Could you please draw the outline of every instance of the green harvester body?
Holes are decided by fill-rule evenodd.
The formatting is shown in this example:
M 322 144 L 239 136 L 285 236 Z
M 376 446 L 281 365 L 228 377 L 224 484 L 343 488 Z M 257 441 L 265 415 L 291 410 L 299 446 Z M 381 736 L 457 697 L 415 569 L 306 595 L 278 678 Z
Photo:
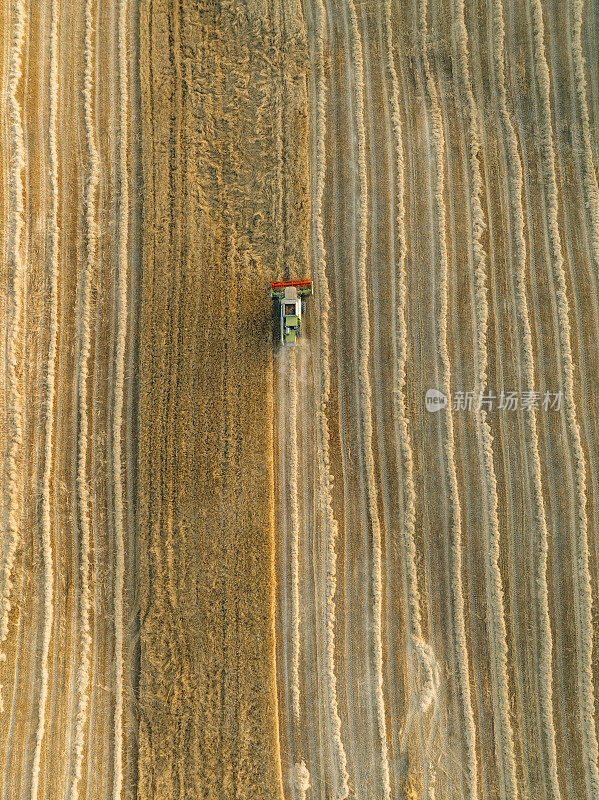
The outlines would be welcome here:
M 301 320 L 305 307 L 304 297 L 312 295 L 313 291 L 312 279 L 306 279 L 297 281 L 272 282 L 271 298 L 278 300 L 279 306 L 281 345 L 286 346 L 294 346 L 301 333 Z

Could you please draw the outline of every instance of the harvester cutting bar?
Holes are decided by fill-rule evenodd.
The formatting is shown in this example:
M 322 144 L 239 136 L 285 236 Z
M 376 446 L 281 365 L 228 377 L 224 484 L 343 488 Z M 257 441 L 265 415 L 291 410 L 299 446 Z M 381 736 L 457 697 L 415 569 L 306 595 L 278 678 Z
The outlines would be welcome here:
M 298 296 L 302 297 L 312 295 L 313 291 L 313 281 L 310 279 L 300 279 L 302 280 L 272 282 L 271 296 L 281 298 L 285 295 L 285 289 L 288 287 L 293 287 L 297 289 Z

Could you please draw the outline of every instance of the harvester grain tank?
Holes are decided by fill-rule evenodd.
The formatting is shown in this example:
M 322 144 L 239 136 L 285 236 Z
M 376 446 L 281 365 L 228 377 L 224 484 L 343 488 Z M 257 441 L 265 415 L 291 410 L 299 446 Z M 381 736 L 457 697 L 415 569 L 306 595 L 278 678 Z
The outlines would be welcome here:
M 313 291 L 313 283 L 311 278 L 293 281 L 272 282 L 271 297 L 279 301 L 280 331 L 281 345 L 286 346 L 294 346 L 301 333 L 301 324 L 302 316 L 305 311 L 305 297 L 312 295 Z

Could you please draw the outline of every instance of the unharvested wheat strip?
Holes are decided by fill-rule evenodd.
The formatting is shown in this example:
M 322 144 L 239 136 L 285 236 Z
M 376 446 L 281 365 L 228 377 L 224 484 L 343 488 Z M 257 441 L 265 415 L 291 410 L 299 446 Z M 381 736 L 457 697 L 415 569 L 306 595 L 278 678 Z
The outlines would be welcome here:
M 329 315 L 330 297 L 327 279 L 322 217 L 322 202 L 324 190 L 326 161 L 325 157 L 326 93 L 324 66 L 324 48 L 325 12 L 322 0 L 315 0 L 314 7 L 315 33 L 315 79 L 316 87 L 315 110 L 315 186 L 314 209 L 314 242 L 317 283 L 317 300 L 320 322 L 318 359 L 319 363 L 319 394 L 317 412 L 317 452 L 318 500 L 324 522 L 326 584 L 325 611 L 326 626 L 325 641 L 327 671 L 325 677 L 325 694 L 328 723 L 331 738 L 330 745 L 336 760 L 335 800 L 345 800 L 349 795 L 347 760 L 341 734 L 341 721 L 339 716 L 335 667 L 335 598 L 337 583 L 337 564 L 336 541 L 338 534 L 337 522 L 333 514 L 332 495 L 332 483 L 329 450 L 329 430 L 326 412 L 330 395 L 330 366 Z
M 573 14 L 572 31 L 572 48 L 569 56 L 573 60 L 576 91 L 576 100 L 582 128 L 582 152 L 583 182 L 586 206 L 591 229 L 590 234 L 591 248 L 596 276 L 599 276 L 599 192 L 593 159 L 585 71 L 585 60 L 583 55 L 581 31 L 583 18 L 584 0 L 573 0 L 572 5 Z
M 41 525 L 42 557 L 44 568 L 44 612 L 40 669 L 41 673 L 38 720 L 31 776 L 31 799 L 36 800 L 38 795 L 41 751 L 46 725 L 46 708 L 49 682 L 48 663 L 54 616 L 54 572 L 52 542 L 51 499 L 51 484 L 54 465 L 54 450 L 53 441 L 56 363 L 58 334 L 59 247 L 60 234 L 58 216 L 59 187 L 58 179 L 57 124 L 59 87 L 58 70 L 58 34 L 59 0 L 53 0 L 51 8 L 50 36 L 49 111 L 49 149 L 50 211 L 48 222 L 49 233 L 48 286 L 48 319 L 49 339 L 45 374 L 43 468 L 41 495 Z
M 297 405 L 298 398 L 297 389 L 297 360 L 295 350 L 290 354 L 289 373 L 289 402 L 288 427 L 290 440 L 289 459 L 290 540 L 291 562 L 291 641 L 292 649 L 291 694 L 293 717 L 299 723 L 300 707 L 300 685 L 299 674 L 300 640 L 299 565 L 299 511 L 298 478 Z
M 373 540 L 373 561 L 372 568 L 376 701 L 376 718 L 381 751 L 381 761 L 380 765 L 384 797 L 390 798 L 390 785 L 385 710 L 383 691 L 382 610 L 382 555 L 380 523 L 378 514 L 373 451 L 372 408 L 369 368 L 370 334 L 366 271 L 367 247 L 367 219 L 368 215 L 367 196 L 366 139 L 364 120 L 364 72 L 361 39 L 354 2 L 349 0 L 348 5 L 350 24 L 350 50 L 355 80 L 357 148 L 357 169 L 359 178 L 358 213 L 358 245 L 357 272 L 360 314 L 359 371 L 360 402 L 363 409 L 362 444 L 366 472 L 368 512 Z
M 115 624 L 115 681 L 114 742 L 114 772 L 112 792 L 112 800 L 120 800 L 123 780 L 123 767 L 122 763 L 123 741 L 122 719 L 123 715 L 123 601 L 125 560 L 124 549 L 124 524 L 122 462 L 122 443 L 125 351 L 127 332 L 127 292 L 129 244 L 129 194 L 127 144 L 129 119 L 128 110 L 130 104 L 128 74 L 128 34 L 129 0 L 120 0 L 118 7 L 117 44 L 119 112 L 118 110 L 118 138 L 117 159 L 119 180 L 117 282 L 116 288 L 117 320 L 115 356 L 114 419 L 112 434 L 113 462 L 115 553 L 114 606 Z
M 574 396 L 573 365 L 571 348 L 569 314 L 561 241 L 558 223 L 558 200 L 551 116 L 549 72 L 545 54 L 543 12 L 540 0 L 531 0 L 532 20 L 532 35 L 535 64 L 535 73 L 540 109 L 540 128 L 539 137 L 541 165 L 546 197 L 547 226 L 553 277 L 556 287 L 557 312 L 559 324 L 559 341 L 566 419 L 575 464 L 576 518 L 575 524 L 573 584 L 574 583 L 578 681 L 578 699 L 586 789 L 588 799 L 599 797 L 599 757 L 595 718 L 595 701 L 592 677 L 592 604 L 589 562 L 586 503 L 586 468 Z
M 283 218 L 284 208 L 283 204 L 284 190 L 284 177 L 283 110 L 282 94 L 279 90 L 274 95 L 274 132 L 276 159 L 276 184 L 277 190 L 274 194 L 273 203 L 273 215 L 275 220 L 282 221 L 282 225 L 277 225 L 277 261 L 276 268 L 280 271 L 283 267 L 285 242 L 284 238 L 285 222 Z M 281 10 L 279 2 L 272 2 L 271 14 L 273 31 L 274 47 L 280 62 L 281 56 Z M 279 74 L 276 79 L 282 86 L 282 64 L 279 62 Z
M 87 465 L 89 422 L 87 396 L 91 342 L 91 283 L 97 267 L 98 232 L 97 211 L 97 195 L 100 176 L 100 163 L 96 143 L 95 117 L 93 112 L 94 98 L 94 27 L 93 0 L 87 0 L 85 8 L 84 77 L 83 97 L 84 101 L 85 136 L 89 162 L 89 174 L 86 182 L 84 203 L 85 211 L 85 259 L 80 287 L 79 310 L 79 349 L 76 368 L 77 414 L 78 433 L 77 438 L 77 485 L 78 529 L 80 536 L 80 590 L 78 616 L 78 623 L 81 640 L 79 663 L 77 671 L 77 692 L 74 743 L 74 757 L 69 779 L 68 800 L 76 800 L 82 768 L 89 700 L 90 658 L 92 640 L 90 626 L 90 559 L 91 537 L 89 480 Z
M 394 207 L 393 212 L 395 266 L 393 276 L 396 300 L 395 314 L 392 319 L 393 345 L 393 406 L 395 447 L 401 467 L 400 495 L 403 512 L 399 528 L 403 568 L 403 586 L 408 633 L 408 655 L 410 692 L 409 706 L 415 706 L 422 716 L 435 700 L 434 677 L 437 667 L 433 660 L 423 662 L 419 656 L 430 650 L 423 639 L 421 603 L 417 574 L 415 536 L 416 500 L 411 439 L 406 410 L 406 368 L 408 343 L 406 319 L 406 281 L 405 262 L 407 253 L 404 198 L 405 172 L 399 97 L 399 83 L 393 56 L 394 49 L 391 16 L 391 0 L 385 0 L 382 32 L 385 68 L 390 87 L 389 98 L 391 109 L 391 134 L 395 163 Z M 425 679 L 421 687 L 417 685 L 414 664 L 421 666 Z M 428 763 L 423 762 L 423 782 L 428 785 Z
M 7 449 L 5 465 L 6 485 L 3 545 L 0 566 L 0 660 L 5 660 L 6 654 L 1 650 L 8 635 L 8 623 L 11 606 L 12 570 L 22 526 L 21 496 L 22 492 L 21 460 L 23 445 L 23 396 L 21 382 L 20 352 L 23 334 L 23 306 L 25 267 L 21 251 L 24 226 L 24 195 L 22 174 L 25 164 L 25 146 L 20 104 L 17 93 L 22 74 L 22 59 L 25 29 L 26 8 L 23 0 L 17 0 L 11 25 L 8 78 L 8 97 L 10 148 L 7 249 L 7 296 L 5 373 L 7 417 Z M 3 707 L 0 685 L 0 713 Z
M 287 59 L 285 53 L 285 44 L 289 39 L 287 31 L 287 23 L 289 0 L 278 0 L 279 6 L 278 16 L 280 28 L 280 38 L 277 47 L 277 51 L 280 55 L 280 93 L 276 92 L 281 106 L 282 113 L 281 120 L 282 126 L 281 131 L 283 148 L 281 154 L 283 158 L 282 167 L 283 192 L 281 196 L 281 215 L 280 219 L 282 224 L 281 241 L 283 246 L 282 257 L 286 259 L 289 246 L 289 235 L 292 217 L 293 198 L 292 193 L 292 181 L 289 174 L 290 161 L 289 146 L 293 136 L 288 98 L 293 90 L 293 84 L 287 64 Z

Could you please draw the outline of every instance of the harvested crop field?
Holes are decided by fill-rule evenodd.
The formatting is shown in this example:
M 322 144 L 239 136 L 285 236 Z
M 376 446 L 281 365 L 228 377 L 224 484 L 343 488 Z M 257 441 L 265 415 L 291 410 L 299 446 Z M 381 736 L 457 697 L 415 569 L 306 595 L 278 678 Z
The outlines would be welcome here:
M 0 144 L 2 537 L 0 574 L 0 797 L 6 800 L 331 799 L 595 800 L 599 795 L 599 348 L 599 3 L 594 0 L 8 0 L 0 6 Z M 282 347 L 269 282 L 304 278 L 314 281 L 297 347 Z

